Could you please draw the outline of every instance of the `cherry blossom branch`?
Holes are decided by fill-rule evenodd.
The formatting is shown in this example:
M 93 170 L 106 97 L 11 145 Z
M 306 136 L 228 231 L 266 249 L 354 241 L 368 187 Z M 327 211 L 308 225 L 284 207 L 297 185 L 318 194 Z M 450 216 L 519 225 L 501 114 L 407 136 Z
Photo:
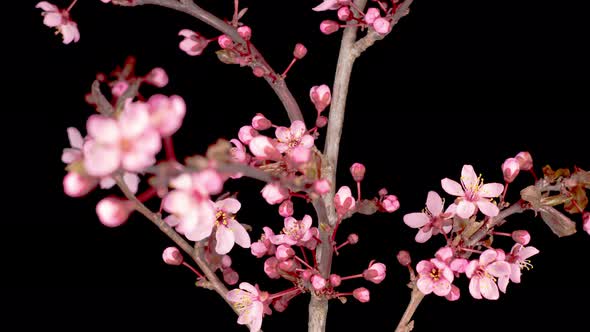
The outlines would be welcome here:
M 414 323 L 411 319 L 417 308 L 421 302 L 425 295 L 418 289 L 415 282 L 412 282 L 412 288 L 411 297 L 407 307 L 394 332 L 409 332 L 413 329 Z
M 229 36 L 232 40 L 245 46 L 247 45 L 246 41 L 240 36 L 235 28 L 221 19 L 200 7 L 191 0 L 134 0 L 130 2 L 127 0 L 114 0 L 113 3 L 125 6 L 154 5 L 173 9 L 185 13 L 194 17 L 208 25 Z M 270 75 L 266 75 L 265 79 L 269 84 L 281 101 L 291 121 L 300 120 L 304 120 L 301 111 L 296 101 L 288 88 L 286 82 L 278 75 L 273 75 L 273 79 Z M 259 63 L 273 72 L 272 68 L 253 44 L 249 43 L 249 47 L 252 56 L 255 62 Z
M 521 213 L 527 210 L 522 203 L 522 201 L 520 201 L 503 210 L 496 216 L 491 218 L 483 225 L 472 235 L 463 244 L 468 247 L 472 246 L 476 244 L 488 234 L 490 230 L 508 217 L 514 214 Z
M 114 177 L 118 186 L 128 200 L 134 203 L 135 209 L 147 218 L 180 247 L 184 251 L 193 258 L 193 259 L 207 278 L 208 286 L 219 294 L 230 307 L 238 314 L 236 310 L 227 299 L 226 295 L 228 290 L 211 269 L 207 263 L 203 258 L 201 244 L 197 242 L 194 248 L 181 236 L 161 218 L 159 214 L 153 212 L 140 201 L 138 199 L 131 191 L 122 178 L 120 174 Z

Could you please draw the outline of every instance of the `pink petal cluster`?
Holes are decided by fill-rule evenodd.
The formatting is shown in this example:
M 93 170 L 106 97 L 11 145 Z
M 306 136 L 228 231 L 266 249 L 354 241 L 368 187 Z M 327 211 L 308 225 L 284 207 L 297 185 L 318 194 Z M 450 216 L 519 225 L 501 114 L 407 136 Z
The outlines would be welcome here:
M 62 34 L 64 44 L 68 44 L 72 42 L 78 42 L 80 37 L 79 31 L 76 23 L 70 19 L 69 10 L 64 10 L 46 1 L 41 1 L 35 7 L 42 9 L 44 18 L 43 22 L 46 26 L 57 29 L 58 33 Z
M 415 237 L 415 241 L 419 243 L 423 243 L 429 240 L 432 236 L 442 232 L 442 233 L 447 234 L 452 230 L 452 218 L 453 214 L 451 206 L 443 213 L 444 205 L 443 201 L 439 195 L 434 191 L 430 191 L 428 194 L 426 204 L 426 209 L 422 212 L 406 214 L 403 218 L 404 223 L 410 227 L 419 229 L 419 230 Z
M 155 163 L 155 156 L 161 148 L 161 138 L 158 132 L 151 126 L 149 108 L 147 104 L 140 102 L 134 102 L 127 105 L 117 119 L 101 115 L 91 115 L 87 122 L 88 139 L 84 145 L 84 166 L 89 175 L 100 177 L 108 176 L 120 168 L 133 172 L 140 172 Z
M 245 228 L 238 222 L 234 218 L 235 214 L 239 211 L 241 204 L 239 201 L 233 198 L 228 198 L 215 202 L 214 204 L 216 211 L 216 245 L 215 250 L 218 254 L 223 255 L 229 252 L 233 247 L 235 242 L 243 248 L 250 248 L 251 242 L 250 238 Z
M 179 46 L 181 50 L 192 56 L 196 56 L 202 54 L 203 50 L 205 49 L 209 42 L 208 40 L 199 34 L 191 30 L 187 29 L 184 29 L 179 32 L 179 35 L 185 37 L 180 43 Z
M 284 227 L 281 233 L 271 238 L 271 242 L 276 245 L 284 244 L 291 245 L 303 245 L 313 237 L 313 233 L 311 229 L 312 219 L 310 215 L 305 215 L 302 220 L 297 220 L 293 217 L 289 217 L 285 218 L 284 223 Z
M 275 235 L 271 228 L 265 226 L 263 229 L 264 233 L 258 241 L 251 244 L 251 251 L 254 256 L 260 258 L 266 255 L 273 255 L 276 251 L 276 246 L 270 241 Z
M 456 201 L 456 214 L 460 217 L 466 219 L 471 217 L 476 213 L 478 208 L 484 214 L 491 217 L 498 215 L 499 209 L 490 199 L 498 196 L 502 193 L 504 188 L 502 184 L 498 183 L 492 183 L 484 184 L 480 177 L 478 177 L 471 165 L 464 165 L 462 169 L 460 183 L 448 178 L 441 180 L 441 184 L 444 190 L 450 194 L 458 197 Z
M 331 95 L 330 88 L 324 84 L 319 86 L 313 86 L 310 90 L 310 98 L 316 109 L 319 114 L 330 104 L 331 100 Z
M 278 183 L 269 183 L 263 188 L 261 192 L 263 197 L 267 202 L 267 203 L 272 205 L 280 203 L 289 198 L 289 191 Z
M 386 275 L 386 267 L 383 263 L 379 263 L 371 262 L 369 266 L 363 273 L 363 278 L 376 284 L 382 283 L 381 282 L 385 279 Z
M 504 277 L 508 277 L 511 273 L 511 265 L 504 260 L 504 254 L 493 249 L 488 249 L 481 254 L 479 260 L 472 260 L 466 268 L 465 273 L 470 280 L 469 289 L 472 296 L 476 299 L 482 299 L 482 297 L 491 300 L 497 300 L 499 297 L 499 291 L 498 286 L 496 283 L 496 278 L 502 279 Z M 504 292 L 505 290 L 505 285 L 501 285 Z
M 169 97 L 161 94 L 157 94 L 150 97 L 147 103 L 149 106 L 150 123 L 153 128 L 157 130 L 162 137 L 168 137 L 172 135 L 180 128 L 186 112 L 186 105 L 182 97 L 174 95 Z
M 284 127 L 278 127 L 275 132 L 277 139 L 276 149 L 281 153 L 286 153 L 295 163 L 304 163 L 308 161 L 311 155 L 311 149 L 314 145 L 314 138 L 307 133 L 306 127 L 303 121 L 297 120 L 291 124 L 290 128 Z
M 420 291 L 426 295 L 433 292 L 439 296 L 446 296 L 451 292 L 454 275 L 453 271 L 447 262 L 452 258 L 452 250 L 447 247 L 439 250 L 437 253 L 435 258 L 428 261 L 424 260 L 418 263 L 416 269 L 419 274 L 419 278 L 417 282 L 417 286 Z
M 265 314 L 265 306 L 261 297 L 261 293 L 258 288 L 246 282 L 242 282 L 239 286 L 240 289 L 236 289 L 232 290 L 227 293 L 227 299 L 237 311 L 239 315 L 238 324 L 245 325 L 249 325 L 250 329 L 250 332 L 258 332 L 261 328 L 263 315 Z
M 337 214 L 341 217 L 345 215 L 349 211 L 353 210 L 355 208 L 356 204 L 354 197 L 352 195 L 351 189 L 347 186 L 342 186 L 334 196 L 334 203 Z
M 506 276 L 500 277 L 498 280 L 498 285 L 501 291 L 505 293 L 509 280 L 515 283 L 521 283 L 521 270 L 525 268 L 529 270 L 532 266 L 530 263 L 529 258 L 539 253 L 539 250 L 532 246 L 524 247 L 523 245 L 516 243 L 513 247 L 508 255 L 507 254 L 506 260 L 510 265 L 510 274 Z

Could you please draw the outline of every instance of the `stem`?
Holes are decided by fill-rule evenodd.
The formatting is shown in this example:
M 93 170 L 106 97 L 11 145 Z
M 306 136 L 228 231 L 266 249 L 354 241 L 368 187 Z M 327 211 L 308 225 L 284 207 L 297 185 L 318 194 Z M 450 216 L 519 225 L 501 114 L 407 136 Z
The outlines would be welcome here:
M 292 287 L 292 288 L 276 293 L 269 296 L 267 300 L 269 301 L 279 297 L 281 297 L 288 294 L 296 292 L 300 290 L 298 287 Z
M 66 10 L 66 12 L 69 12 L 77 2 L 79 0 L 73 0 L 71 4 L 70 4 Z
M 314 268 L 309 265 L 306 261 L 297 256 L 293 256 L 294 258 L 307 267 L 311 270 L 314 270 Z
M 291 68 L 297 60 L 297 58 L 293 58 L 289 65 L 288 66 L 281 75 L 281 76 L 283 79 L 286 78 L 286 75 Z
M 359 278 L 363 278 L 363 274 L 357 274 L 355 275 L 348 276 L 344 277 L 341 277 L 341 281 L 352 279 Z
M 417 308 L 421 302 L 424 297 L 424 294 L 418 290 L 415 283 L 412 289 L 410 301 L 402 317 L 399 322 L 395 332 L 410 332 L 413 328 L 413 322 L 411 319 Z
M 357 202 L 360 202 L 361 200 L 361 182 L 357 182 Z
M 172 137 L 166 137 L 163 139 L 164 143 L 164 147 L 166 155 L 166 159 L 170 161 L 170 160 L 174 161 L 178 160 L 176 158 Z
M 249 45 L 237 32 L 236 28 L 197 5 L 191 0 L 134 0 L 131 4 L 125 0 L 113 0 L 114 4 L 125 6 L 154 5 L 160 6 L 176 10 L 185 13 L 194 17 L 208 25 L 227 35 L 235 41 L 245 47 L 250 47 L 252 57 L 254 60 L 250 65 L 252 66 L 261 65 L 267 68 L 271 71 L 271 75 L 265 76 L 265 79 L 274 91 L 281 101 L 291 121 L 300 120 L 304 120 L 301 111 L 297 103 L 283 79 L 272 79 L 277 76 L 259 51 L 253 45 Z
M 143 203 L 150 199 L 156 195 L 157 191 L 154 187 L 150 187 L 149 189 L 137 196 L 137 200 Z
M 464 243 L 464 247 L 469 247 L 474 245 L 487 235 L 489 230 L 491 229 L 506 218 L 512 214 L 521 213 L 526 210 L 521 201 L 520 201 L 503 210 L 495 217 L 490 218 L 488 222 L 486 223 L 478 230 L 468 239 Z
M 205 278 L 204 276 L 193 267 L 187 263 L 186 262 L 182 262 L 182 266 L 183 265 L 188 268 L 197 275 L 199 279 L 201 279 Z

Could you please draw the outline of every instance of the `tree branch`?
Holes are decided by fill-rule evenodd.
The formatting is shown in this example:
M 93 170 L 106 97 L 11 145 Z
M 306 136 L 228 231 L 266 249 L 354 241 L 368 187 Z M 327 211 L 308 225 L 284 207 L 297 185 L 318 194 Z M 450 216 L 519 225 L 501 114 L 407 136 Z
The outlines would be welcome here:
M 411 297 L 407 307 L 394 332 L 409 332 L 414 328 L 414 323 L 411 319 L 417 308 L 421 302 L 425 295 L 418 289 L 415 282 L 412 282 L 413 286 L 412 287 Z
M 246 48 L 246 41 L 240 36 L 235 28 L 229 24 L 195 4 L 192 0 L 132 0 L 130 3 L 129 0 L 114 0 L 113 3 L 124 6 L 155 5 L 172 9 L 185 13 L 192 16 L 223 33 L 229 36 L 234 41 L 241 44 Z M 272 68 L 266 61 L 260 52 L 250 42 L 250 49 L 252 57 L 256 60 L 251 65 L 260 64 L 269 69 L 274 75 L 274 79 L 266 75 L 265 79 L 269 84 L 281 101 L 291 121 L 300 120 L 304 120 L 301 111 L 296 101 L 288 88 L 286 83 Z

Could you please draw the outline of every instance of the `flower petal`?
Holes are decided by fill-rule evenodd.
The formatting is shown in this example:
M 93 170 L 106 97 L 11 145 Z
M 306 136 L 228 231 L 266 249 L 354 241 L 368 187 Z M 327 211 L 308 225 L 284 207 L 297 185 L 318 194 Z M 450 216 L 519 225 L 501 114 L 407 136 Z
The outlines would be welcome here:
M 464 196 L 465 194 L 461 185 L 457 182 L 448 178 L 446 178 L 441 180 L 441 185 L 444 190 L 449 194 L 456 196 Z
M 520 251 L 519 256 L 519 257 L 521 260 L 525 260 L 539 253 L 540 252 L 537 248 L 530 246 L 526 247 L 525 247 Z
M 494 281 L 490 278 L 486 277 L 484 277 L 480 279 L 479 284 L 479 290 L 481 291 L 481 295 L 487 299 L 492 300 L 497 300 L 499 297 L 499 291 L 497 286 Z
M 464 165 L 462 169 L 461 176 L 461 180 L 467 190 L 474 188 L 478 183 L 478 178 L 476 173 L 471 165 Z
M 405 224 L 412 228 L 419 228 L 429 223 L 430 219 L 425 213 L 424 213 L 416 212 L 418 213 L 414 213 L 406 214 L 403 218 L 403 220 Z
M 84 141 L 84 140 L 81 134 L 77 128 L 73 127 L 69 127 L 68 129 L 67 127 L 67 131 L 69 142 L 72 148 L 81 149 L 82 149 Z
M 431 278 L 427 277 L 422 277 L 418 279 L 417 284 L 418 289 L 424 294 L 426 295 L 430 294 L 433 290 L 434 286 L 434 284 Z
M 300 139 L 305 134 L 306 128 L 305 123 L 300 120 L 296 120 L 291 124 L 290 129 L 291 135 L 296 139 Z
M 432 214 L 433 216 L 437 216 L 441 214 L 443 210 L 443 202 L 439 194 L 433 191 L 429 191 L 428 194 L 427 198 L 426 205 L 428 209 Z
M 231 219 L 228 224 L 229 227 L 232 232 L 233 230 L 234 239 L 237 244 L 244 248 L 249 248 L 251 244 L 251 240 L 247 231 L 246 230 L 240 223 L 233 219 Z
M 431 227 L 428 231 L 424 231 L 424 229 L 420 229 L 417 233 L 415 237 L 415 241 L 418 243 L 424 243 L 428 241 L 432 236 L 432 232 L 433 230 Z
M 499 213 L 499 208 L 493 203 L 483 198 L 476 202 L 477 205 L 483 214 L 488 216 L 493 217 L 497 216 Z
M 511 269 L 510 264 L 504 261 L 497 261 L 493 263 L 492 263 L 485 268 L 487 272 L 495 277 L 509 276 L 511 272 Z
M 492 249 L 488 249 L 481 254 L 479 260 L 480 265 L 485 266 L 486 266 L 492 262 L 495 261 L 498 255 L 497 251 Z
M 475 212 L 476 208 L 475 204 L 471 202 L 465 200 L 461 200 L 457 206 L 456 213 L 459 217 L 466 219 L 470 218 Z
M 444 279 L 439 279 L 438 281 L 434 283 L 433 291 L 436 295 L 440 296 L 444 296 L 448 295 L 451 290 L 451 285 L 449 281 Z
M 478 299 L 482 299 L 480 288 L 480 278 L 472 278 L 469 285 L 469 291 L 473 298 Z
M 241 206 L 241 204 L 237 199 L 233 198 L 228 198 L 216 202 L 215 204 L 216 208 L 221 210 L 227 213 L 235 214 L 240 210 Z
M 486 184 L 485 184 L 479 189 L 478 194 L 481 197 L 490 198 L 497 197 L 501 195 L 504 189 L 503 185 L 499 183 L 488 183 Z
M 215 249 L 216 252 L 221 255 L 227 254 L 233 247 L 235 242 L 234 232 L 226 226 L 219 225 L 216 232 L 216 241 L 217 241 Z

